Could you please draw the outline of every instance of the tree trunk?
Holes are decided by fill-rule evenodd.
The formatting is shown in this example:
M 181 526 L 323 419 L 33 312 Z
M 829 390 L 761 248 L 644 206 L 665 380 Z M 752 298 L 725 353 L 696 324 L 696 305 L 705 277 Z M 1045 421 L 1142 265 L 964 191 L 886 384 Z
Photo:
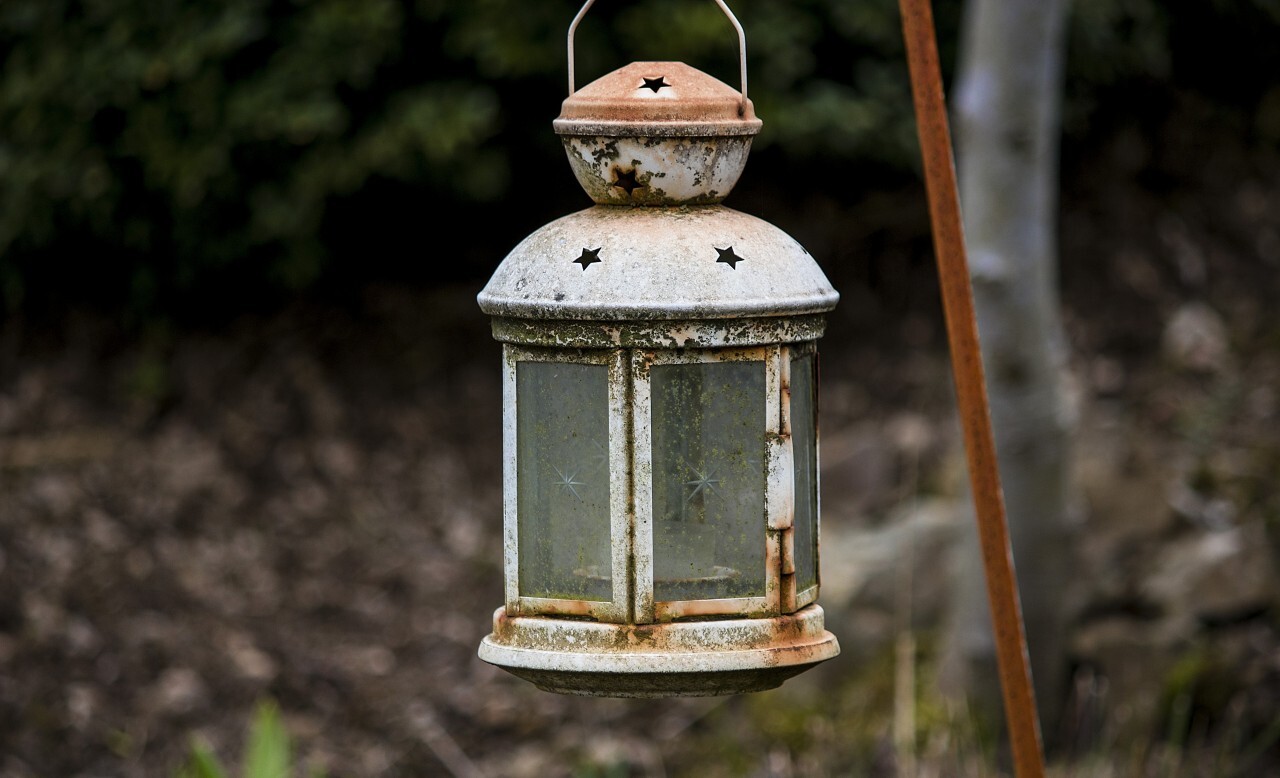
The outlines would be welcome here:
M 1036 695 L 1046 740 L 1052 742 L 1065 697 L 1067 588 L 1071 567 L 1069 445 L 1075 417 L 1066 388 L 1066 349 L 1060 320 L 1056 278 L 1057 166 L 1065 12 L 1065 0 L 971 0 L 967 4 L 959 56 L 955 103 L 959 186 L 994 427 Z M 998 676 L 976 537 L 970 521 L 970 541 L 960 547 L 966 561 L 953 608 L 953 630 L 944 655 L 944 680 L 950 689 L 964 691 L 989 721 L 1000 722 Z

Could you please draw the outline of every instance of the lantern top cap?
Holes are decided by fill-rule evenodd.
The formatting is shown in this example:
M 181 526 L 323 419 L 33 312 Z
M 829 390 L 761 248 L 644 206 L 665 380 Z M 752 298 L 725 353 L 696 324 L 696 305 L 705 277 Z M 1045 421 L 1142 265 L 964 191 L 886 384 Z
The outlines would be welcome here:
M 719 80 L 681 62 L 634 62 L 602 77 L 573 93 L 563 102 L 561 114 L 552 124 L 559 135 L 619 137 L 700 137 L 753 136 L 759 132 L 761 121 L 755 116 L 753 104 L 742 93 Z

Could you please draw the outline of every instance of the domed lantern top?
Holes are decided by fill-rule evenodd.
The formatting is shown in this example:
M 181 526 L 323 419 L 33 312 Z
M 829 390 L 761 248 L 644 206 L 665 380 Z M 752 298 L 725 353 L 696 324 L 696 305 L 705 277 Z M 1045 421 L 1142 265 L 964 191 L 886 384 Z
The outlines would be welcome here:
M 724 83 L 681 62 L 636 62 L 612 72 L 569 96 L 553 126 L 561 137 L 577 179 L 597 204 L 657 205 L 666 206 L 719 203 L 729 193 L 743 171 L 752 139 L 762 126 L 749 99 Z
M 761 122 L 746 94 L 745 35 L 723 0 L 716 1 L 738 31 L 742 66 L 740 90 L 681 62 L 634 62 L 574 90 L 573 32 L 591 2 L 584 5 L 569 32 L 569 94 L 553 127 L 560 136 L 575 176 L 597 206 L 561 218 L 536 230 L 510 252 L 477 298 L 482 311 L 494 317 L 494 336 L 508 343 L 588 348 L 633 347 L 745 346 L 817 339 L 823 330 L 822 314 L 833 309 L 839 297 L 809 252 L 781 229 L 761 219 L 720 205 L 739 179 Z
M 647 136 L 659 137 L 756 135 L 762 123 L 754 114 L 753 104 L 736 89 L 682 62 L 634 62 L 600 78 L 569 96 L 563 103 L 561 116 L 552 123 L 557 132 L 570 135 Z

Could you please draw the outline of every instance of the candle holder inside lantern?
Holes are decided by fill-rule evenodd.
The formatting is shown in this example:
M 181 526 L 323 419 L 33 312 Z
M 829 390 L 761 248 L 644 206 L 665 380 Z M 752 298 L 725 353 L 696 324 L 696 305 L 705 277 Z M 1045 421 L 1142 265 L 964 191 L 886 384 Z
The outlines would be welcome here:
M 505 600 L 479 656 L 550 691 L 599 696 L 645 697 L 725 694 L 767 689 L 839 652 L 816 602 L 819 588 L 818 533 L 817 339 L 838 296 L 808 252 L 776 226 L 719 204 L 736 183 L 760 123 L 746 94 L 745 43 L 733 13 L 717 0 L 738 30 L 744 68 L 738 90 L 680 62 L 634 62 L 576 91 L 572 85 L 572 34 L 589 1 L 570 28 L 570 94 L 555 125 L 575 174 L 596 205 L 552 222 L 531 234 L 507 256 L 478 298 L 504 348 L 504 457 Z

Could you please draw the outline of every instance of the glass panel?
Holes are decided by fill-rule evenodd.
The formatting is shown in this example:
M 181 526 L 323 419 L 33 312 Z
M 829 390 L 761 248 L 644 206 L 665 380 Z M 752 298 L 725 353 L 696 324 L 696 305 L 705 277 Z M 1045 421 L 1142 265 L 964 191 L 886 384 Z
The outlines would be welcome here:
M 610 534 L 608 438 L 608 368 L 604 365 L 522 361 L 517 363 L 517 510 L 519 589 L 521 596 L 600 601 L 613 600 Z
M 815 585 L 817 581 L 817 450 L 816 355 L 793 356 L 790 366 L 791 382 L 791 418 L 794 471 L 795 510 L 793 522 L 793 541 L 796 589 L 801 592 Z
M 654 595 L 656 601 L 762 596 L 765 592 L 765 370 L 763 361 L 657 365 L 652 370 L 653 545 Z

